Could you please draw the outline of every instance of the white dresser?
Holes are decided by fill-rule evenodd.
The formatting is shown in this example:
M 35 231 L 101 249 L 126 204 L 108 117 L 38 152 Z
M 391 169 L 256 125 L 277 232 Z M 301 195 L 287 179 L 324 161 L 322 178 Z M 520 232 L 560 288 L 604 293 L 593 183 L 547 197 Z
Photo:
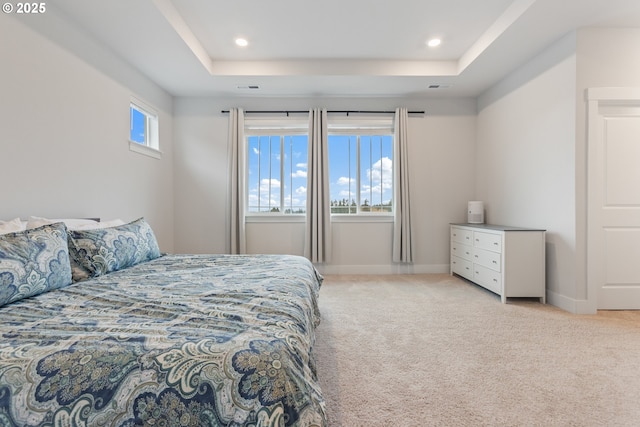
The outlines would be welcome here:
M 457 274 L 499 295 L 504 304 L 509 297 L 539 297 L 542 303 L 546 303 L 545 290 L 545 230 L 482 224 L 450 224 L 451 242 L 451 253 L 450 268 L 451 274 Z

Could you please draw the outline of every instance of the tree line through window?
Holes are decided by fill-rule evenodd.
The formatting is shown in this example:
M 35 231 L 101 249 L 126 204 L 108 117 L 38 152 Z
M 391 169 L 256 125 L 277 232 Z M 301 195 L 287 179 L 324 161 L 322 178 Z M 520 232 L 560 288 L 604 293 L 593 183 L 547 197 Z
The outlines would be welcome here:
M 330 135 L 328 139 L 331 212 L 335 214 L 388 213 L 392 212 L 393 175 L 393 148 L 391 135 Z
M 263 136 L 248 136 L 248 212 L 253 213 L 269 213 L 304 214 L 306 209 L 307 167 L 308 139 L 307 135 L 263 135 Z

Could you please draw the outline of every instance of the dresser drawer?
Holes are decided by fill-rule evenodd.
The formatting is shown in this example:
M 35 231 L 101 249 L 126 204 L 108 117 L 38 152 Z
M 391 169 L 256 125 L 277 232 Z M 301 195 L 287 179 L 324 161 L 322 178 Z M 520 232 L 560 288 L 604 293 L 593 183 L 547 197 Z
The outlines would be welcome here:
M 468 261 L 456 256 L 451 256 L 451 272 L 458 274 L 471 280 L 473 277 L 473 265 L 471 261 Z
M 495 293 L 500 294 L 502 293 L 502 278 L 500 273 L 478 264 L 473 264 L 473 281 L 479 284 L 489 290 Z
M 500 273 L 501 269 L 501 254 L 497 252 L 493 252 L 485 249 L 473 248 L 473 261 L 476 263 L 489 268 Z
M 451 241 L 469 245 L 473 245 L 473 231 L 471 230 L 464 229 L 453 227 L 451 229 Z
M 502 252 L 502 235 L 475 231 L 473 234 L 473 243 L 475 247 L 491 251 L 498 252 Z
M 456 242 L 451 242 L 451 255 L 459 257 L 469 261 L 473 261 L 473 254 L 472 256 L 473 246 L 466 245 Z

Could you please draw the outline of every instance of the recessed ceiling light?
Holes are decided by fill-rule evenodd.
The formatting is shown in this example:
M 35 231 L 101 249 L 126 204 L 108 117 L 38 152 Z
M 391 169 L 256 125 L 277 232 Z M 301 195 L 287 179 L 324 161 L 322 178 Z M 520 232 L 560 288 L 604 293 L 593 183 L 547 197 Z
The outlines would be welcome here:
M 236 45 L 241 47 L 245 47 L 248 46 L 248 42 L 246 39 L 242 38 L 236 38 L 235 41 Z
M 437 38 L 433 38 L 428 41 L 427 44 L 430 47 L 436 47 L 440 45 L 441 43 L 441 39 Z

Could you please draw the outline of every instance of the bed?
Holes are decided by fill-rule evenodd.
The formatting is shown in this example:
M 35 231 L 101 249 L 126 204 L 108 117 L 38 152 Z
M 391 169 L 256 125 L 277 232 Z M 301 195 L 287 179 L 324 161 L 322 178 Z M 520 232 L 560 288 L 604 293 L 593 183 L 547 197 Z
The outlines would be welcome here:
M 0 235 L 0 426 L 243 426 L 247 427 L 286 426 L 326 426 L 323 397 L 317 382 L 313 357 L 314 331 L 319 322 L 318 295 L 322 278 L 307 259 L 298 256 L 266 255 L 182 255 L 160 254 L 150 225 L 142 218 L 127 224 L 93 229 L 70 230 L 63 221 Z

